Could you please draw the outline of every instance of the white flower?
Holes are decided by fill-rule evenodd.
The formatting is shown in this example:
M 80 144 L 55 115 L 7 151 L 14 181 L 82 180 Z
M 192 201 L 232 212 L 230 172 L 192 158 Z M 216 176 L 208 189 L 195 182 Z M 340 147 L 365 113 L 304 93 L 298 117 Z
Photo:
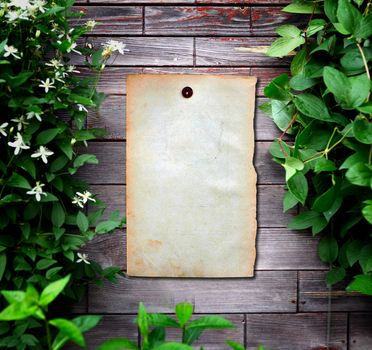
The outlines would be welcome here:
M 83 192 L 85 193 L 76 192 L 76 195 L 79 196 L 84 204 L 87 203 L 88 199 L 89 200 L 93 202 L 95 202 L 97 201 L 93 198 L 91 198 L 92 195 L 93 194 L 88 191 Z
M 52 59 L 48 62 L 50 63 L 45 63 L 46 66 L 50 66 L 56 68 L 54 69 L 58 69 L 58 68 L 63 66 L 63 65 L 60 60 L 56 59 Z
M 46 196 L 47 194 L 43 192 L 42 187 L 44 186 L 46 186 L 38 181 L 37 181 L 35 186 L 32 190 L 25 192 L 30 195 L 35 195 L 36 200 L 39 201 L 41 200 L 41 195 L 45 195 Z
M 79 73 L 81 72 L 75 69 L 76 67 L 73 65 L 69 65 L 67 68 L 67 72 L 70 73 L 74 72 L 75 73 Z
M 19 13 L 16 11 L 8 11 L 8 12 L 5 17 L 8 18 L 9 22 L 13 22 L 17 20 L 19 17 Z
M 87 108 L 81 104 L 77 104 L 79 111 L 81 111 L 88 112 Z
M 31 157 L 33 158 L 37 158 L 41 157 L 42 161 L 46 164 L 48 163 L 47 157 L 52 155 L 55 153 L 51 151 L 46 147 L 42 146 L 40 146 L 38 151 L 32 154 Z
M 17 7 L 23 10 L 29 9 L 31 5 L 29 1 L 27 0 L 11 0 L 11 3 L 10 1 L 9 6 L 12 6 Z
M 76 196 L 74 196 L 72 202 L 72 204 L 75 204 L 81 208 L 84 208 L 84 204 L 82 199 L 80 197 Z
M 77 255 L 79 259 L 76 261 L 77 263 L 84 262 L 86 264 L 90 264 L 90 262 L 86 259 L 88 259 L 88 255 L 87 254 L 78 252 Z
M 41 0 L 35 0 L 33 4 L 33 7 L 37 8 L 42 14 L 43 12 L 44 14 L 45 10 L 43 6 L 47 3 L 45 1 Z
M 17 123 L 17 130 L 20 131 L 21 131 L 23 126 L 26 125 L 30 124 L 29 123 L 25 121 L 25 117 L 23 116 L 19 117 L 21 118 L 14 118 L 10 120 Z
M 21 58 L 17 55 L 16 54 L 18 51 L 18 49 L 11 45 L 10 46 L 6 45 L 4 47 L 5 52 L 3 56 L 6 57 L 10 56 L 11 55 L 17 59 L 19 59 Z
M 5 129 L 8 125 L 8 123 L 6 122 L 0 125 L 0 132 L 3 136 L 7 136 L 7 132 L 6 134 Z
M 86 22 L 85 25 L 85 26 L 91 28 L 89 29 L 93 29 L 96 25 L 97 24 L 95 20 L 90 20 Z
M 110 40 L 107 42 L 102 44 L 104 47 L 104 49 L 102 53 L 102 56 L 107 59 L 108 58 L 116 51 L 117 51 L 121 54 L 124 54 L 124 51 L 128 51 L 130 50 L 125 50 L 126 44 L 123 43 L 115 40 Z
M 75 43 L 70 43 L 70 47 L 67 49 L 66 50 L 67 53 L 70 53 L 72 51 L 80 55 L 82 54 L 81 52 L 75 49 L 77 46 L 77 44 Z
M 8 142 L 8 145 L 15 148 L 14 155 L 18 155 L 20 153 L 21 149 L 29 149 L 30 147 L 25 144 L 23 140 L 22 136 L 18 131 L 17 134 L 15 137 L 15 138 L 14 142 Z
M 51 81 L 48 77 L 45 81 L 41 80 L 40 79 L 41 84 L 38 86 L 43 88 L 45 89 L 45 93 L 48 93 L 49 89 L 55 88 L 54 83 L 54 79 L 51 79 Z
M 55 80 L 60 81 L 58 82 L 64 83 L 64 80 L 60 78 L 62 76 L 63 77 L 66 75 L 58 71 L 56 72 L 55 73 Z
M 26 113 L 27 119 L 32 119 L 34 117 L 39 121 L 41 122 L 42 120 L 40 116 L 40 115 L 44 113 L 42 112 L 39 113 L 35 112 L 31 111 L 31 112 Z

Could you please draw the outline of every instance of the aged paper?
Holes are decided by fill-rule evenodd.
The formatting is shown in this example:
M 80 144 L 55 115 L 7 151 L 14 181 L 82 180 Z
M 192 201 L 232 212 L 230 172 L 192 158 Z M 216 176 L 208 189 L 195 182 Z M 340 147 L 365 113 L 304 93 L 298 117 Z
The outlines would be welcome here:
M 255 247 L 256 227 L 256 175 L 253 165 L 254 143 L 254 129 L 253 125 L 256 77 L 186 75 L 130 75 L 127 84 L 127 267 L 129 276 L 188 277 L 252 277 L 256 253 Z M 192 96 L 186 99 L 181 93 L 186 86 L 192 88 Z

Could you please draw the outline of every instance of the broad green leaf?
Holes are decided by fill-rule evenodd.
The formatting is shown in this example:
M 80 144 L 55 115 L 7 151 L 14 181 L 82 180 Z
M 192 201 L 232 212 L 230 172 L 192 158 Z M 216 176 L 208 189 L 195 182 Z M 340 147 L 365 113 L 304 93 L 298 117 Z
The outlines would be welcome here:
M 372 166 L 365 164 L 361 163 L 357 163 L 348 169 L 346 173 L 346 177 L 349 182 L 355 185 L 362 186 L 364 186 L 372 188 Z
M 7 256 L 5 252 L 1 252 L 0 255 L 0 281 L 2 280 L 7 264 Z
M 55 227 L 61 227 L 65 221 L 65 212 L 62 206 L 59 202 L 55 202 L 54 204 L 53 202 L 51 218 L 52 222 Z
M 326 157 L 322 157 L 315 160 L 314 172 L 317 173 L 324 172 L 324 171 L 328 172 L 337 170 L 337 167 L 336 167 L 334 162 L 330 160 L 325 158 Z
M 274 157 L 284 159 L 290 155 L 290 149 L 286 142 L 282 140 L 279 143 L 279 140 L 277 139 L 273 141 L 270 146 L 269 149 L 270 154 Z
M 324 102 L 324 101 L 314 95 L 307 93 L 295 96 L 294 102 L 297 109 L 303 114 L 307 116 L 315 119 L 320 120 L 331 122 L 335 122 L 329 114 L 327 107 Z
M 20 188 L 27 189 L 31 189 L 31 187 L 29 183 L 26 179 L 25 177 L 14 172 L 11 176 L 7 181 L 6 184 L 7 186 Z
M 332 206 L 336 199 L 336 197 L 338 193 L 338 186 L 333 186 L 330 188 L 325 192 L 321 194 L 316 197 L 312 206 L 312 210 L 319 212 L 326 212 Z
M 2 290 L 1 293 L 7 301 L 7 302 L 11 304 L 13 303 L 22 302 L 25 298 L 26 294 L 24 291 L 20 291 L 16 290 L 14 291 Z
M 353 242 L 352 240 L 348 246 L 347 245 L 346 256 L 350 266 L 352 267 L 359 259 L 361 251 L 364 245 L 364 242 L 360 240 L 354 240 Z
M 51 128 L 53 129 L 48 129 L 41 132 L 40 132 L 36 138 L 36 143 L 39 145 L 44 145 L 52 141 L 62 130 L 59 128 Z
M 86 232 L 89 228 L 89 224 L 88 219 L 84 213 L 80 211 L 79 211 L 76 218 L 76 222 L 78 227 L 81 232 Z
M 67 275 L 67 276 L 61 279 L 49 284 L 42 292 L 40 298 L 39 304 L 42 306 L 45 306 L 51 303 L 64 289 L 68 283 L 70 279 L 70 275 Z
M 337 98 L 348 103 L 349 103 L 348 98 L 348 93 L 351 89 L 350 83 L 346 75 L 340 71 L 331 67 L 327 66 L 323 68 L 323 78 L 328 90 L 332 92 Z
M 293 25 L 287 25 L 289 24 L 280 26 L 276 29 L 276 33 L 283 37 L 291 38 L 295 38 L 301 36 L 302 33 L 300 29 Z
M 275 123 L 278 127 L 282 131 L 286 130 L 293 117 L 295 113 L 295 109 L 293 104 L 289 104 L 288 102 L 276 100 L 272 100 L 272 118 Z M 292 134 L 293 132 L 292 128 L 290 128 L 285 132 L 288 134 Z
M 153 350 L 195 350 L 190 346 L 185 344 L 172 342 L 168 342 L 170 343 L 164 343 L 160 345 L 153 348 Z
M 59 329 L 60 332 L 65 336 L 78 345 L 82 347 L 85 347 L 85 340 L 79 328 L 72 322 L 66 319 L 58 318 L 57 319 L 53 319 L 49 321 L 49 323 Z
M 366 275 L 356 275 L 355 277 L 354 275 L 354 280 L 347 286 L 347 290 L 349 291 L 353 291 L 358 292 L 369 295 L 372 295 L 372 276 Z
M 28 305 L 27 303 L 23 302 L 16 302 L 11 304 L 0 312 L 0 321 L 12 321 L 21 320 L 29 317 L 33 315 L 34 315 L 38 308 L 38 306 L 36 305 Z
M 270 47 L 267 52 L 267 55 L 273 57 L 282 57 L 287 55 L 293 51 L 295 49 L 301 45 L 305 43 L 305 39 L 301 36 L 292 38 L 286 37 L 282 37 L 278 39 L 275 40 Z
M 303 72 L 305 64 L 307 63 L 307 52 L 305 48 L 304 48 L 299 51 L 298 51 L 296 55 L 293 59 L 290 66 L 291 74 L 293 76 L 295 76 L 300 74 Z
M 209 328 L 235 328 L 234 324 L 230 321 L 222 317 L 216 316 L 203 316 L 190 322 L 186 327 L 187 329 L 198 328 L 208 329 Z
M 98 164 L 98 160 L 95 155 L 91 154 L 81 154 L 75 159 L 73 165 L 77 168 L 82 166 L 85 164 Z
M 323 19 L 314 19 L 312 20 L 311 20 L 308 27 L 306 31 L 307 36 L 309 37 L 315 34 L 324 28 L 326 24 L 326 21 Z
M 359 39 L 368 39 L 371 35 L 372 37 L 372 14 L 370 13 L 367 17 L 363 17 L 358 26 L 355 32 L 354 31 L 354 36 Z
M 337 16 L 337 14 L 338 0 L 324 0 L 324 10 L 326 15 L 332 23 L 336 23 L 338 21 Z
M 182 338 L 182 342 L 189 345 L 193 344 L 195 341 L 199 339 L 202 334 L 205 330 L 204 328 L 194 328 L 190 329 L 187 329 L 185 330 Z
M 326 281 L 328 286 L 331 286 L 337 283 L 342 281 L 345 278 L 346 274 L 346 270 L 342 267 L 333 267 L 326 275 Z
M 40 259 L 36 265 L 36 268 L 39 270 L 43 270 L 48 268 L 58 262 L 56 261 L 58 260 L 50 259 Z
M 322 13 L 321 9 L 319 8 L 315 2 L 298 0 L 288 5 L 281 10 L 284 12 L 302 14 L 318 14 Z
M 298 171 L 300 171 L 304 169 L 304 163 L 300 160 L 296 158 L 292 157 L 289 157 L 285 158 L 285 163 L 283 164 L 286 174 L 285 179 L 287 183 L 291 177 L 292 178 L 297 172 Z
M 288 227 L 292 229 L 299 230 L 306 229 L 312 227 L 317 220 L 321 217 L 321 214 L 317 212 L 311 211 L 306 211 L 302 212 L 291 220 L 288 226 Z
M 71 160 L 73 155 L 73 148 L 71 144 L 71 140 L 66 138 L 65 139 L 61 139 L 56 141 L 57 146 L 61 149 L 64 154 Z
M 345 28 L 347 32 L 352 34 L 353 33 L 357 31 L 362 20 L 362 14 L 351 4 L 349 0 L 339 0 L 338 2 L 337 17 L 341 25 Z
M 132 341 L 125 339 L 119 338 L 115 338 L 117 339 L 111 339 L 107 341 L 98 347 L 97 350 L 139 350 L 137 346 Z
M 305 202 L 307 197 L 308 191 L 308 185 L 307 180 L 305 176 L 302 172 L 298 172 L 290 178 L 287 183 L 288 188 L 291 193 L 300 203 L 304 205 Z
M 176 305 L 176 310 L 175 308 L 177 318 L 179 322 L 181 327 L 185 326 L 186 324 L 190 319 L 193 313 L 193 305 L 189 303 L 183 302 L 185 303 L 180 303 Z
M 315 79 L 306 77 L 302 74 L 299 74 L 292 77 L 289 84 L 291 88 L 298 91 L 302 91 L 310 88 L 316 85 L 319 82 Z
M 348 78 L 350 82 L 351 87 L 350 96 L 349 94 L 350 103 L 352 107 L 357 107 L 363 104 L 366 100 L 369 94 L 370 86 L 370 82 L 366 74 L 360 74 L 362 75 L 355 76 Z
M 146 336 L 147 335 L 149 330 L 148 317 L 144 304 L 141 302 L 139 305 L 138 311 L 137 324 L 140 331 L 140 333 L 142 336 Z
M 358 141 L 363 143 L 366 144 L 372 144 L 372 121 L 370 121 L 365 117 L 362 115 L 360 115 L 354 120 L 353 125 L 353 132 L 355 137 Z
M 368 274 L 368 273 L 372 272 L 372 244 L 368 244 L 364 246 L 363 246 L 360 252 L 359 259 L 359 263 L 362 269 L 364 274 Z
M 179 323 L 178 325 L 177 321 L 170 317 L 170 316 L 159 313 L 151 313 L 147 315 L 148 321 L 149 326 L 162 327 L 174 327 L 179 328 Z
M 300 202 L 290 193 L 292 192 L 286 191 L 283 198 L 283 212 L 287 212 L 288 210 L 292 208 Z
M 265 96 L 270 98 L 273 99 L 286 101 L 290 100 L 291 96 L 289 92 L 288 91 L 288 83 L 289 79 L 287 74 L 281 74 L 272 81 L 264 88 L 264 92 Z
M 108 220 L 106 221 L 101 222 L 96 226 L 95 231 L 96 233 L 100 234 L 107 233 L 117 228 L 120 224 L 120 223 L 121 222 Z
M 240 344 L 230 340 L 226 340 L 225 343 L 230 346 L 233 350 L 245 350 L 245 347 L 244 346 Z
M 363 203 L 365 204 L 362 209 L 362 213 L 365 219 L 372 225 L 372 201 L 370 200 Z M 1 278 L 1 273 L 0 275 L 0 280 Z
M 367 103 L 357 107 L 358 111 L 359 111 L 363 113 L 370 114 L 372 114 L 372 103 Z
M 319 256 L 322 261 L 326 263 L 330 263 L 334 262 L 337 258 L 338 254 L 338 246 L 337 242 L 334 237 L 329 234 L 325 236 L 319 241 L 318 250 Z

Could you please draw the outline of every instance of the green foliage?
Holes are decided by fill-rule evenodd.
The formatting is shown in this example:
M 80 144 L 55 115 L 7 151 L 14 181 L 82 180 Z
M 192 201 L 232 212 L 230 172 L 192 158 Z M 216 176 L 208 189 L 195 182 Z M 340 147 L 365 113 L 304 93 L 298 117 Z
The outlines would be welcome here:
M 204 316 L 192 319 L 193 313 L 193 306 L 185 302 L 176 305 L 175 309 L 176 319 L 163 314 L 148 313 L 143 303 L 140 303 L 136 323 L 140 332 L 142 342 L 138 345 L 127 339 L 120 338 L 108 340 L 100 346 L 97 350 L 194 350 L 193 343 L 198 340 L 203 333 L 209 329 L 226 329 L 235 327 L 230 321 L 218 316 Z M 175 328 L 179 330 L 180 342 L 170 341 L 169 343 L 166 339 L 166 332 L 167 328 Z M 235 350 L 246 350 L 243 346 L 228 339 L 225 343 Z M 262 346 L 257 350 L 265 350 Z M 200 346 L 200 350 L 204 347 Z
M 297 1 L 287 6 L 284 11 L 310 15 L 307 27 L 302 30 L 291 25 L 279 27 L 276 32 L 282 37 L 274 42 L 268 52 L 269 56 L 282 57 L 296 49 L 291 65 L 291 77 L 280 75 L 267 85 L 263 92 L 271 100 L 261 107 L 284 134 L 271 145 L 270 151 L 275 161 L 285 168 L 286 192 L 283 199 L 284 212 L 298 204 L 304 207 L 291 221 L 288 226 L 293 229 L 311 229 L 313 234 L 320 236 L 318 252 L 321 260 L 331 266 L 326 276 L 327 285 L 332 285 L 347 278 L 355 277 L 346 289 L 372 295 L 371 284 L 372 274 L 372 115 L 370 66 L 372 58 L 372 16 L 370 2 L 345 0 Z M 285 132 L 293 137 L 289 143 L 282 140 Z
M 96 156 L 85 151 L 88 141 L 104 135 L 104 129 L 85 129 L 88 108 L 97 108 L 104 96 L 95 89 L 102 70 L 115 52 L 123 53 L 124 44 L 112 40 L 102 45 L 96 50 L 90 46 L 81 47 L 82 37 L 94 27 L 94 20 L 72 28 L 70 17 L 82 17 L 80 13 L 73 12 L 73 0 L 26 0 L 21 2 L 5 0 L 0 9 L 0 110 L 0 289 L 10 305 L 6 307 L 4 299 L 0 301 L 1 317 L 8 326 L 3 333 L 0 348 L 11 347 L 18 349 L 51 349 L 40 323 L 47 304 L 56 311 L 50 323 L 52 335 L 60 333 L 58 344 L 52 348 L 61 348 L 66 341 L 66 334 L 74 334 L 74 341 L 82 346 L 82 339 L 75 321 L 61 321 L 64 310 L 58 310 L 57 306 L 63 298 L 79 300 L 85 295 L 86 285 L 90 282 L 102 283 L 105 278 L 113 282 L 121 272 L 118 267 L 102 268 L 81 251 L 86 243 L 93 239 L 98 233 L 109 233 L 124 224 L 117 213 L 111 215 L 109 221 L 100 220 L 106 207 L 89 191 L 88 184 L 73 176 L 83 165 L 99 163 Z M 73 65 L 73 60 L 83 63 L 85 57 L 90 72 L 89 77 L 79 77 L 80 69 Z M 21 299 L 17 304 L 13 302 L 16 298 Z M 42 290 L 39 297 L 35 290 Z M 30 316 L 37 316 L 32 322 Z
M 9 304 L 0 314 L 0 321 L 26 321 L 22 323 L 18 323 L 18 327 L 22 327 L 24 332 L 28 327 L 33 328 L 38 328 L 42 325 L 39 320 L 44 324 L 47 331 L 46 341 L 48 350 L 58 350 L 69 341 L 71 341 L 82 347 L 85 347 L 85 341 L 83 333 L 96 326 L 101 317 L 93 315 L 80 316 L 70 320 L 59 318 L 48 320 L 47 315 L 48 306 L 57 296 L 61 294 L 70 279 L 70 275 L 49 285 L 41 292 L 40 296 L 36 289 L 30 283 L 27 287 L 26 291 L 2 291 L 2 294 Z M 21 336 L 24 349 L 27 346 L 34 348 L 44 348 L 40 340 L 30 334 L 25 334 Z M 7 346 L 15 340 L 14 336 L 9 336 L 0 340 L 1 346 Z M 51 326 L 55 327 L 57 331 L 54 341 L 52 338 Z

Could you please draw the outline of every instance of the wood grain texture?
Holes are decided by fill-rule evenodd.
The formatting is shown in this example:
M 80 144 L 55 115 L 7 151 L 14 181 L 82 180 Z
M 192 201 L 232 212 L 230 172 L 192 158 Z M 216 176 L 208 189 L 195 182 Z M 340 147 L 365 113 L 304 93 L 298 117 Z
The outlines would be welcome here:
M 137 344 L 138 338 L 137 326 L 134 324 L 135 319 L 135 315 L 105 315 L 102 319 L 97 326 L 93 329 L 83 334 L 87 343 L 86 349 L 96 349 L 100 345 L 106 341 L 113 338 L 126 338 L 132 341 Z M 76 350 L 82 348 L 69 343 L 65 350 Z
M 196 64 L 206 66 L 217 66 L 221 65 L 232 66 L 268 66 L 272 67 L 276 66 L 287 65 L 291 60 L 287 58 L 276 58 L 268 57 L 265 53 L 272 42 L 273 42 L 274 38 L 254 37 L 243 38 L 233 37 L 228 38 L 195 38 L 196 52 Z
M 286 213 L 283 213 L 281 204 L 284 191 L 284 186 L 280 185 L 258 185 L 257 190 L 258 193 L 257 198 L 258 202 L 257 213 L 258 227 L 267 227 L 280 228 L 287 227 L 289 221 L 297 211 L 293 209 Z M 125 197 L 125 185 L 91 185 L 91 192 L 95 194 L 108 205 L 107 213 L 111 212 L 113 210 L 119 210 L 120 214 L 125 216 L 125 208 L 126 204 Z M 107 214 L 104 214 L 103 218 L 107 218 Z
M 251 5 L 270 4 L 286 4 L 292 2 L 289 0 L 196 0 L 194 1 L 198 4 L 238 4 L 245 6 L 243 5 Z
M 299 308 L 301 312 L 310 312 L 327 311 L 328 295 L 328 289 L 326 288 L 325 277 L 325 272 L 317 271 L 299 271 Z M 345 284 L 337 285 L 332 288 L 332 311 L 339 311 L 343 312 L 350 311 L 368 311 L 372 310 L 372 298 L 356 294 L 345 292 Z
M 312 313 L 310 314 L 299 314 L 253 315 L 250 314 L 246 316 L 246 328 L 247 350 L 255 350 L 261 343 L 266 349 L 285 350 L 317 350 L 326 349 L 325 345 L 327 337 L 327 313 Z M 347 313 L 332 314 L 330 346 L 329 349 L 336 350 L 347 350 Z
M 259 229 L 257 237 L 257 258 L 255 268 L 256 271 L 263 270 L 322 270 L 327 268 L 319 259 L 317 253 L 317 240 L 312 237 L 310 233 L 306 232 L 297 232 L 286 229 Z M 104 267 L 113 266 L 119 266 L 124 272 L 126 269 L 126 235 L 125 230 L 121 230 L 109 235 L 100 235 L 90 242 L 84 248 L 84 252 L 88 254 L 90 258 L 98 262 Z M 298 253 L 306 250 L 306 254 L 300 254 Z
M 349 343 L 350 341 L 349 350 L 370 350 L 372 346 L 372 313 L 351 313 L 350 316 Z
M 251 12 L 252 24 L 251 35 L 262 36 L 277 35 L 275 31 L 279 26 L 286 24 L 292 24 L 298 27 L 304 27 L 306 23 L 306 18 L 303 16 L 292 14 L 281 11 L 283 7 L 252 7 Z
M 155 38 L 149 37 L 120 37 L 120 41 L 126 44 L 126 51 L 124 55 L 114 55 L 108 60 L 107 65 L 118 66 L 116 65 L 133 66 L 182 66 L 193 65 L 193 37 L 159 37 Z M 118 37 L 88 37 L 79 41 L 79 46 L 84 46 L 86 42 L 92 44 L 94 48 L 101 48 L 104 43 L 111 39 L 118 40 Z M 85 58 L 77 54 L 71 54 L 71 63 L 78 65 L 84 64 Z
M 94 313 L 136 313 L 139 301 L 144 302 L 150 312 L 172 312 L 176 304 L 182 301 L 188 301 L 192 303 L 197 313 L 234 313 L 257 312 L 296 312 L 296 297 L 297 273 L 293 271 L 259 271 L 254 278 L 236 279 L 178 279 L 156 278 L 122 278 L 117 285 L 105 283 L 102 288 L 91 286 L 89 290 L 89 300 L 88 311 Z
M 95 34 L 116 35 L 120 34 L 125 35 L 138 34 L 142 34 L 143 29 L 142 26 L 143 19 L 142 18 L 142 6 L 75 6 L 73 11 L 85 13 L 85 15 L 79 19 L 75 19 L 71 21 L 72 25 L 80 26 L 89 20 L 94 20 L 98 22 L 90 33 Z
M 89 0 L 90 3 L 101 4 L 122 4 L 124 5 L 136 3 L 141 4 L 176 4 L 180 3 L 185 4 L 192 4 L 196 1 L 194 0 L 134 0 Z
M 102 139 L 111 140 L 125 140 L 126 106 L 126 97 L 118 95 L 109 95 L 104 101 L 99 109 L 100 110 L 90 110 L 87 123 L 88 127 L 99 128 L 104 128 L 109 134 Z M 255 124 L 255 139 L 258 141 L 271 141 L 275 138 L 279 137 L 281 133 L 270 118 L 265 115 L 262 111 L 258 109 L 259 105 L 267 101 L 267 99 L 258 98 L 256 99 Z
M 91 153 L 96 155 L 99 161 L 99 165 L 87 165 L 81 168 L 78 173 L 79 177 L 91 184 L 126 184 L 126 165 L 125 161 L 126 147 L 126 142 L 90 142 L 88 149 L 83 148 L 83 152 Z M 269 142 L 256 142 L 255 147 L 254 164 L 258 177 L 258 184 L 284 184 L 284 171 L 279 165 L 271 160 L 271 156 L 268 151 L 270 144 Z
M 231 35 L 250 35 L 250 7 L 231 7 L 195 6 L 191 7 L 177 6 L 149 6 L 145 8 L 145 34 L 156 35 L 191 35 L 195 36 L 206 35 L 211 36 L 222 35 L 226 36 Z

